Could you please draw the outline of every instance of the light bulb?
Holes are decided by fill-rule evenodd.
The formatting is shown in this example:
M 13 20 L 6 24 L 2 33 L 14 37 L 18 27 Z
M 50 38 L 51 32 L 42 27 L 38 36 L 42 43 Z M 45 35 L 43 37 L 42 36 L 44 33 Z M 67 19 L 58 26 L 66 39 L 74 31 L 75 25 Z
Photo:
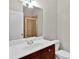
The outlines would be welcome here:
M 35 1 L 32 1 L 31 4 L 36 7 L 40 7 L 39 3 Z
M 33 6 L 30 2 L 28 7 L 30 8 L 33 8 Z

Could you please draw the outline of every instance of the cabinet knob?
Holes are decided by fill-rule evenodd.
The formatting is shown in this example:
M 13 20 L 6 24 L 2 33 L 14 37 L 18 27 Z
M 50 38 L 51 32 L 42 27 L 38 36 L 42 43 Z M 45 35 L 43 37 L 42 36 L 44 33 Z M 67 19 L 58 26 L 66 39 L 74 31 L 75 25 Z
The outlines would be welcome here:
M 52 49 L 47 50 L 50 52 L 51 50 Z

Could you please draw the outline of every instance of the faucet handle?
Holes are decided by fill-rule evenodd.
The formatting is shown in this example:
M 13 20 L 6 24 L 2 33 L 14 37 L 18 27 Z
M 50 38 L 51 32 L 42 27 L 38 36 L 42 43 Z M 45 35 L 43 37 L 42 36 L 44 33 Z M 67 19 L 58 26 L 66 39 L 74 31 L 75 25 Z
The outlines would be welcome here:
M 27 40 L 27 44 L 31 45 L 32 43 L 33 45 L 33 40 Z

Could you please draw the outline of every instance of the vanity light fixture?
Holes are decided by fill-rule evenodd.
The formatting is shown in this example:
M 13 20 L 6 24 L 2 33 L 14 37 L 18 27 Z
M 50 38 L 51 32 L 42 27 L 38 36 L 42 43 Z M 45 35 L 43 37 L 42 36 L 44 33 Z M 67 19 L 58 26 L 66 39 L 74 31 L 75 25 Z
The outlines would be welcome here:
M 29 8 L 33 8 L 33 7 L 38 5 L 38 3 L 34 0 L 20 0 L 24 6 L 28 7 Z

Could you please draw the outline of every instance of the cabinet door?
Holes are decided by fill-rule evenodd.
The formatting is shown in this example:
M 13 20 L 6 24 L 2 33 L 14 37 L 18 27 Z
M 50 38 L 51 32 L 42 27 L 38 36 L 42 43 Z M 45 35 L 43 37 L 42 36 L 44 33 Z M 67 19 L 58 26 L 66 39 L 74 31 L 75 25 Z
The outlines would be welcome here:
M 42 59 L 55 59 L 55 50 L 54 52 L 55 48 L 54 46 L 54 45 L 47 48 L 42 50 Z
M 39 52 L 36 52 L 32 54 L 31 55 L 31 59 L 41 59 L 41 57 L 40 52 L 42 51 L 37 51 Z
M 25 37 L 30 37 L 37 36 L 37 25 L 36 27 L 37 23 L 37 16 L 26 16 L 24 22 L 24 37 L 27 38 Z
M 43 53 L 42 54 L 42 59 L 50 59 L 49 53 L 47 52 Z

